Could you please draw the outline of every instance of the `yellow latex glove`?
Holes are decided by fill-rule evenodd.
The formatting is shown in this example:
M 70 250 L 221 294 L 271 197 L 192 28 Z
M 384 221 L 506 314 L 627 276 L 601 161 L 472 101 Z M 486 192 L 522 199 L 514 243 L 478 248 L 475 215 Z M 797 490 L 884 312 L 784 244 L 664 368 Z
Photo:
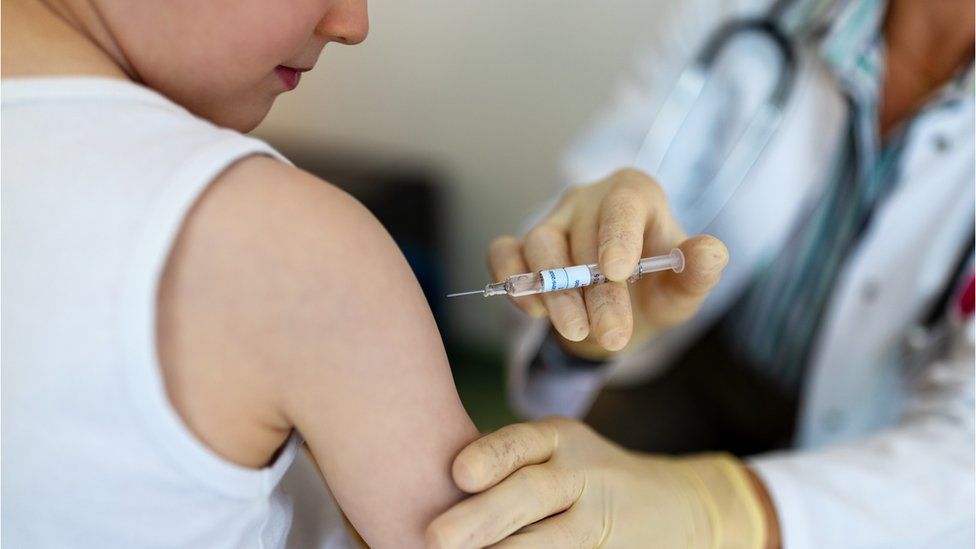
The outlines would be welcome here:
M 559 418 L 507 426 L 470 444 L 455 459 L 452 474 L 459 488 L 475 495 L 451 508 L 432 522 L 427 533 L 428 546 L 443 549 L 487 547 L 512 548 L 566 547 L 635 548 L 765 548 L 769 540 L 766 513 L 748 472 L 737 460 L 723 453 L 677 458 L 632 453 L 608 441 L 580 422 Z
M 687 236 L 671 213 L 665 193 L 655 179 L 635 169 L 622 169 L 595 183 L 574 187 L 521 239 L 510 236 L 499 237 L 488 247 L 488 262 L 494 278 L 501 281 L 513 274 L 571 265 L 597 263 L 611 282 L 582 288 L 515 298 L 514 303 L 532 317 L 547 317 L 573 354 L 589 359 L 603 359 L 627 347 L 636 348 L 648 340 L 659 330 L 682 323 L 692 316 L 717 283 L 729 259 L 727 247 L 716 238 L 707 235 Z M 623 282 L 634 272 L 640 257 L 666 254 L 676 246 L 684 253 L 685 265 L 682 273 L 658 272 L 636 284 Z

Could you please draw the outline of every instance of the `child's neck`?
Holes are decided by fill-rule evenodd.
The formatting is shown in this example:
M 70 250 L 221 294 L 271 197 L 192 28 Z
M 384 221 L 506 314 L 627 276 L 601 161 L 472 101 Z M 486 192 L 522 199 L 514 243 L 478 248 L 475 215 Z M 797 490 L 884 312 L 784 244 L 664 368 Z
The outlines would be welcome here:
M 0 74 L 3 78 L 38 76 L 96 76 L 132 80 L 113 54 L 121 56 L 107 32 L 102 28 L 87 28 L 77 19 L 72 21 L 66 13 L 62 13 L 41 2 L 26 0 L 4 1 L 0 37 L 1 43 Z

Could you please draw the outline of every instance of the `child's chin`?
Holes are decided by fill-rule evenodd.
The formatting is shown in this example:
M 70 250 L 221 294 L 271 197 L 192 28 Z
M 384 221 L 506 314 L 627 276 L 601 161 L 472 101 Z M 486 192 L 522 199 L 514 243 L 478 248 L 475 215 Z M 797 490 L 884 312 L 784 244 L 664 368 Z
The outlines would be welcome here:
M 257 102 L 220 112 L 206 117 L 218 125 L 245 133 L 254 129 L 262 122 L 269 112 L 273 104 L 273 98 L 266 102 L 258 103 Z

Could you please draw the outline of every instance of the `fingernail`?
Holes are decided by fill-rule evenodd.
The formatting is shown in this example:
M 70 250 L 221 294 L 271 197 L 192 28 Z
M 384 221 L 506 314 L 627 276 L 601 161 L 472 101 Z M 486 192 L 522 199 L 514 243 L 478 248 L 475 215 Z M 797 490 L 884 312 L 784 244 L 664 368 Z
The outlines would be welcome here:
M 542 318 L 546 316 L 547 312 L 546 308 L 541 304 L 535 303 L 529 306 L 529 315 L 534 318 Z
M 601 334 L 598 340 L 600 344 L 604 349 L 612 351 L 619 350 L 625 346 L 630 336 L 630 331 L 627 320 L 616 315 L 604 315 L 596 328 L 598 334 Z
M 601 344 L 606 350 L 615 351 L 622 349 L 626 344 L 628 338 L 626 332 L 623 328 L 613 328 L 604 333 L 601 339 Z
M 576 318 L 566 322 L 564 337 L 575 342 L 581 341 L 587 337 L 589 329 L 586 319 L 582 318 Z
M 470 493 L 476 489 L 476 476 L 470 465 L 462 461 L 455 461 L 452 472 L 454 479 L 456 485 L 463 490 Z
M 716 272 L 724 268 L 728 259 L 727 254 L 720 250 L 712 249 L 708 249 L 698 254 L 698 264 L 700 272 L 709 273 Z

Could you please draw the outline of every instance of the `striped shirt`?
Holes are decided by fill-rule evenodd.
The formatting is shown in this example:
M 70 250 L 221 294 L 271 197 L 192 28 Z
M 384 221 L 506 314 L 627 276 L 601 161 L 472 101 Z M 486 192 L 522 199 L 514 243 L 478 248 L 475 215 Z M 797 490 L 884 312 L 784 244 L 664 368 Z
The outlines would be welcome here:
M 784 25 L 792 34 L 812 39 L 822 61 L 834 77 L 850 105 L 847 129 L 834 158 L 824 193 L 795 227 L 783 250 L 766 261 L 750 287 L 724 320 L 719 329 L 736 357 L 754 366 L 788 392 L 795 393 L 800 384 L 833 289 L 846 260 L 856 247 L 875 210 L 898 184 L 898 167 L 908 121 L 897 128 L 882 143 L 878 123 L 884 71 L 883 23 L 887 2 L 883 0 L 861 0 L 844 3 L 816 1 L 802 3 L 785 18 Z M 951 83 L 928 104 L 935 107 L 948 96 L 967 93 L 963 88 L 972 88 L 972 67 L 967 74 Z M 819 32 L 811 23 L 815 14 L 834 8 L 829 29 Z

